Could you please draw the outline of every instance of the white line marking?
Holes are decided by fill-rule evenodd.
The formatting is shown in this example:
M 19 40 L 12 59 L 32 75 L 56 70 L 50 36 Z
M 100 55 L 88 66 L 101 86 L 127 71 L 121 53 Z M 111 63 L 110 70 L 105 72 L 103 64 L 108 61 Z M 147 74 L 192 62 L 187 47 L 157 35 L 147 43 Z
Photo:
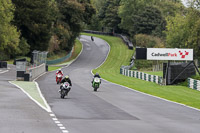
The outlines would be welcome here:
M 64 67 L 63 68 L 69 67 L 73 62 L 77 60 L 77 59 L 81 54 L 83 50 L 83 45 L 81 41 L 79 40 L 82 46 L 82 48 L 79 54 L 71 63 Z
M 126 88 L 132 91 L 138 92 L 138 93 L 152 97 L 162 100 L 172 103 L 174 103 L 185 107 L 193 109 L 197 111 L 200 111 L 200 109 L 193 107 L 180 103 L 168 100 L 157 96 L 152 95 L 142 92 L 135 90 L 132 88 L 131 88 L 121 85 L 111 82 L 109 83 L 114 84 L 116 84 L 114 85 L 120 86 L 124 88 Z M 108 82 L 110 82 L 104 79 L 102 80 L 104 80 Z
M 47 108 L 46 111 L 48 112 L 52 112 L 52 111 L 46 100 L 42 94 L 40 89 L 38 83 L 34 81 L 34 83 L 35 83 L 40 96 L 43 100 Z
M 63 127 L 63 124 L 57 124 L 57 126 L 62 127 Z
M 62 130 L 63 133 L 70 133 L 66 130 Z
M 0 73 L 1 74 L 8 72 L 10 70 L 6 70 L 1 72 Z
M 61 122 L 59 121 L 55 121 L 56 124 L 59 124 Z
M 50 114 L 50 116 L 55 117 L 55 114 Z
M 102 40 L 108 45 L 109 49 L 109 50 L 104 61 L 97 67 L 94 69 L 97 69 L 104 64 L 107 59 L 110 52 L 110 45 L 104 40 L 100 38 Z M 91 71 L 92 71 L 92 70 L 91 69 Z
M 50 110 L 46 110 L 48 109 L 43 106 L 37 101 L 28 94 L 30 93 L 28 93 L 22 88 L 15 84 L 10 81 L 9 82 L 9 83 L 17 87 L 23 92 L 32 100 L 37 104 L 43 109 L 47 111 L 48 113 L 49 111 Z
M 45 72 L 43 73 L 34 79 L 33 78 L 33 82 L 34 82 L 39 78 L 47 73 L 48 72 Z
M 66 131 L 66 129 L 63 125 L 63 123 L 62 125 L 60 121 L 58 121 L 58 120 L 55 115 L 56 114 L 50 113 L 52 114 L 48 114 L 53 117 L 55 117 L 51 119 L 57 124 L 57 125 L 61 130 L 63 133 L 69 133 L 67 129 Z
M 67 129 L 64 127 L 58 127 L 62 130 Z
M 128 89 L 132 91 L 138 92 L 138 93 L 152 97 L 163 100 L 169 102 L 184 106 L 185 107 L 186 107 L 196 110 L 196 111 L 200 111 L 200 109 L 193 107 L 187 105 L 172 101 L 166 99 L 156 96 L 152 95 L 142 92 L 135 90 L 132 88 L 131 88 L 121 85 L 111 82 L 108 81 L 102 78 L 104 80 L 108 82 L 109 83 L 115 84 L 115 85 L 123 87 Z M 103 65 L 106 60 L 107 59 L 110 52 L 110 45 L 104 40 L 109 47 L 109 51 L 106 58 L 103 63 L 99 66 L 94 69 L 96 69 L 100 67 L 102 65 Z M 91 69 L 91 74 L 94 75 L 92 72 L 92 71 Z
M 59 120 L 56 118 L 55 118 L 51 118 L 55 121 Z

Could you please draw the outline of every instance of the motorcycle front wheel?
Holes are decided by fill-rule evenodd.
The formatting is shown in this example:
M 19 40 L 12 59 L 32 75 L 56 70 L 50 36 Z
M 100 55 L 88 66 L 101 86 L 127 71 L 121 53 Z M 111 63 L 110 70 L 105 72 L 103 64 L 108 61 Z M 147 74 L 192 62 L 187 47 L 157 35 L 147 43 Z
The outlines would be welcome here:
M 63 90 L 61 90 L 61 96 L 60 96 L 63 100 L 65 96 L 65 91 Z

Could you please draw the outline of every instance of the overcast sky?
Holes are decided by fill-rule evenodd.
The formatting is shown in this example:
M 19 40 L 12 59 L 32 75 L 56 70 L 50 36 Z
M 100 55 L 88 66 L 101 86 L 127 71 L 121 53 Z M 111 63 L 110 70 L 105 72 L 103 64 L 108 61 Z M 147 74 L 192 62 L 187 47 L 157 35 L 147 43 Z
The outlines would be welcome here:
M 182 3 L 186 6 L 187 5 L 186 2 L 188 0 L 182 0 Z

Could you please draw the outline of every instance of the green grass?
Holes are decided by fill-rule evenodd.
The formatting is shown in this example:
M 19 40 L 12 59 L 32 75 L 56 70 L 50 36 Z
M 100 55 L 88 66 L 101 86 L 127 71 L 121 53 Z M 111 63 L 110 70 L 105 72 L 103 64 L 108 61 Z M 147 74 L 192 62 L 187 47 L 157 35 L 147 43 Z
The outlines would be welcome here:
M 41 97 L 37 89 L 35 82 L 31 82 L 19 81 L 13 81 L 10 83 L 12 83 L 20 87 L 21 88 L 26 92 L 34 99 L 42 106 L 47 109 L 48 108 L 44 101 Z
M 62 67 L 56 66 L 48 66 L 48 71 L 54 71 Z
M 163 72 L 161 71 L 154 71 L 156 72 L 150 71 L 142 71 L 142 72 L 152 75 L 156 75 L 162 77 L 163 76 Z
M 133 51 L 129 50 L 125 44 L 124 44 L 120 38 L 108 36 L 96 35 L 92 34 L 88 34 L 82 33 L 85 35 L 93 36 L 101 38 L 109 43 L 111 47 L 111 50 L 108 57 L 106 61 L 102 66 L 95 70 L 93 70 L 93 74 L 94 73 L 98 72 L 102 78 L 106 79 L 107 80 L 136 90 L 149 94 L 156 96 L 173 101 L 187 105 L 198 108 L 200 109 L 200 92 L 195 90 L 193 90 L 187 87 L 181 86 L 174 86 L 176 85 L 170 86 L 161 86 L 155 83 L 145 81 L 131 77 L 127 77 L 123 75 L 120 74 L 120 69 L 121 65 L 128 65 L 129 63 L 130 58 L 132 55 Z
M 74 60 L 80 53 L 82 49 L 82 45 L 80 41 L 78 40 L 77 39 L 75 45 L 74 49 L 74 53 L 73 51 L 72 56 L 68 61 Z
M 64 57 L 65 56 L 68 54 L 66 51 L 59 51 L 59 53 L 53 54 L 51 56 L 47 57 L 47 60 L 53 60 Z
M 76 40 L 73 53 L 72 54 L 71 58 L 59 64 L 55 64 L 57 65 L 68 64 L 76 58 L 80 53 L 82 49 L 82 45 L 80 41 L 78 40 Z M 48 71 L 53 71 L 58 69 L 62 67 L 58 66 L 50 66 L 52 65 L 48 66 Z M 56 58 L 60 58 L 62 57 L 58 57 Z
M 30 62 L 30 57 L 20 56 L 16 57 L 16 59 L 19 59 L 26 58 L 26 60 Z M 15 59 L 11 59 L 6 62 L 9 64 L 13 64 L 14 60 Z

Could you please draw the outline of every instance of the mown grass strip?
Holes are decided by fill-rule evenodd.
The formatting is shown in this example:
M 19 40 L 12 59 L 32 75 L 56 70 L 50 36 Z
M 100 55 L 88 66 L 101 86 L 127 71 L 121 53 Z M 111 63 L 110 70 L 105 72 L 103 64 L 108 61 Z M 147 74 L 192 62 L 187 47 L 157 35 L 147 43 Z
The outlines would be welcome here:
M 90 36 L 98 37 L 104 40 L 110 44 L 111 50 L 108 57 L 106 61 L 102 66 L 92 72 L 96 73 L 96 72 L 100 73 L 101 77 L 111 82 L 113 82 L 142 92 L 156 96 L 173 101 L 187 105 L 192 107 L 199 108 L 200 110 L 200 92 L 195 90 L 193 90 L 187 87 L 181 86 L 174 86 L 176 85 L 170 86 L 161 86 L 154 83 L 149 82 L 134 78 L 130 77 L 127 77 L 123 75 L 120 75 L 120 69 L 121 65 L 128 65 L 129 63 L 130 57 L 132 56 L 133 52 L 134 51 L 129 50 L 127 46 L 123 43 L 121 39 L 116 37 L 99 35 L 82 33 L 82 34 Z
M 60 64 L 56 64 L 59 65 L 57 66 L 50 66 L 48 67 L 49 71 L 54 71 L 62 67 L 59 66 L 60 65 L 62 65 L 60 66 L 65 65 L 66 65 L 70 63 L 75 59 L 77 58 L 77 57 L 80 53 L 82 49 L 82 45 L 80 41 L 78 40 L 76 40 L 73 53 L 72 54 L 71 58 Z
M 18 86 L 22 89 L 27 93 L 31 96 L 29 97 L 31 97 L 35 100 L 41 105 L 39 106 L 42 106 L 47 109 L 48 108 L 45 103 L 45 102 L 41 97 L 37 89 L 35 82 L 31 82 L 19 81 L 12 81 L 10 82 Z

